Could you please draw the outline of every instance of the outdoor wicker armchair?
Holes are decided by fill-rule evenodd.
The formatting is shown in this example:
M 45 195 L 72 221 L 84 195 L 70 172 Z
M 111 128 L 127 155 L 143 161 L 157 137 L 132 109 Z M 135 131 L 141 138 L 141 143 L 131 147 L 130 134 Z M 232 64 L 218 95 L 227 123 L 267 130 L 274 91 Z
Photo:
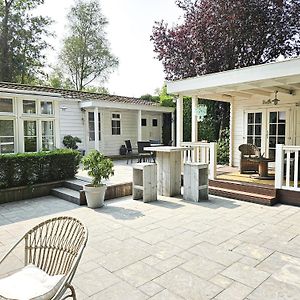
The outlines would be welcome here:
M 0 261 L 0 270 L 5 261 L 20 248 L 25 252 L 23 266 L 22 268 L 5 277 L 0 279 L 0 299 L 13 299 L 56 300 L 70 298 L 76 299 L 75 291 L 71 283 L 87 242 L 88 234 L 86 227 L 78 220 L 72 217 L 63 216 L 46 220 L 28 231 L 11 249 Z
M 253 173 L 257 173 L 258 171 L 258 165 L 260 164 L 252 159 L 260 157 L 260 151 L 258 147 L 252 144 L 241 144 L 238 149 L 241 153 L 240 166 L 240 173 L 242 174 L 251 172 Z

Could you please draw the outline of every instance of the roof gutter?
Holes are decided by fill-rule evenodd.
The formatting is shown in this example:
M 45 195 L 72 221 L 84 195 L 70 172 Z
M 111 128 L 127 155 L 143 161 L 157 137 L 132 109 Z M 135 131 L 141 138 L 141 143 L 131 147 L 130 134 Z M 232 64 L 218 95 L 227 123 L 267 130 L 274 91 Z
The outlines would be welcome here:
M 145 111 L 162 112 L 169 113 L 174 112 L 175 108 L 171 107 L 157 106 L 151 105 L 133 104 L 116 102 L 102 101 L 96 100 L 98 101 L 83 101 L 80 103 L 80 107 L 83 108 L 92 108 L 97 107 L 102 108 L 106 108 L 130 110 L 140 110 Z
M 0 88 L 0 92 L 2 92 L 10 94 L 28 95 L 32 95 L 47 96 L 60 98 L 64 97 L 59 93 L 43 92 L 38 91 L 26 90 L 10 89 L 4 88 Z

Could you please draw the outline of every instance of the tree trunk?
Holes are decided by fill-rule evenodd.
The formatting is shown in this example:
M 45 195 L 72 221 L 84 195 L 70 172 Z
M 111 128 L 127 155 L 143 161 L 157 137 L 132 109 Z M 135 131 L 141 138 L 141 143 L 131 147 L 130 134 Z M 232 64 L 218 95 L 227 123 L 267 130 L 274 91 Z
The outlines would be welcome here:
M 9 2 L 5 1 L 4 16 L 2 23 L 2 27 L 1 46 L 1 54 L 0 75 L 0 81 L 11 81 L 11 72 L 9 64 L 9 49 L 8 40 L 9 30 L 8 26 L 9 12 L 12 1 Z

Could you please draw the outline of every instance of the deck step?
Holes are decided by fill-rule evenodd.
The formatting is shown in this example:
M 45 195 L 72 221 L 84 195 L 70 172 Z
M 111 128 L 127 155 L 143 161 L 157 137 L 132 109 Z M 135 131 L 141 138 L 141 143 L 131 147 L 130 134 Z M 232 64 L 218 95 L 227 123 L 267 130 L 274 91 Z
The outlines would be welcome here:
M 212 195 L 220 196 L 249 202 L 266 205 L 271 206 L 277 203 L 276 196 L 265 195 L 260 193 L 253 193 L 241 190 L 237 190 L 228 188 L 224 188 L 212 186 L 210 184 L 209 189 L 209 193 Z
M 240 191 L 257 194 L 269 196 L 276 197 L 276 191 L 274 187 L 272 186 L 262 185 L 244 182 L 240 182 L 225 180 L 221 180 L 218 179 L 214 180 L 210 180 L 209 182 L 209 186 L 212 187 L 216 187 L 220 188 L 225 189 Z
M 58 187 L 60 188 L 55 188 L 51 190 L 51 193 L 52 195 L 70 202 L 80 205 L 84 204 L 82 200 L 82 193 L 83 192 L 64 187 Z

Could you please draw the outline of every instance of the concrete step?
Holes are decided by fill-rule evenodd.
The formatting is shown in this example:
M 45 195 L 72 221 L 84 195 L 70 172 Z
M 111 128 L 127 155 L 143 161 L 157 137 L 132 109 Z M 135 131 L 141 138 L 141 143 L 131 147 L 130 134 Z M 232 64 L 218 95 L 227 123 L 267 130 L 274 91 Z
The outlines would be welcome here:
M 72 180 L 68 180 L 64 181 L 63 186 L 70 189 L 77 191 L 79 191 L 83 190 L 83 186 L 88 185 L 86 184 L 90 184 L 88 182 L 80 180 L 81 179 L 70 179 Z
M 209 186 L 209 193 L 212 195 L 220 196 L 234 199 L 249 202 L 266 205 L 271 206 L 277 203 L 276 196 L 265 195 L 260 193 L 256 193 L 239 190 L 233 190 L 235 189 L 217 187 L 213 186 Z
M 78 191 L 64 187 L 58 187 L 60 188 L 55 188 L 50 191 L 51 195 L 52 195 L 70 202 L 74 203 L 78 205 L 82 205 L 83 204 L 81 200 L 80 193 L 81 195 L 80 191 Z

